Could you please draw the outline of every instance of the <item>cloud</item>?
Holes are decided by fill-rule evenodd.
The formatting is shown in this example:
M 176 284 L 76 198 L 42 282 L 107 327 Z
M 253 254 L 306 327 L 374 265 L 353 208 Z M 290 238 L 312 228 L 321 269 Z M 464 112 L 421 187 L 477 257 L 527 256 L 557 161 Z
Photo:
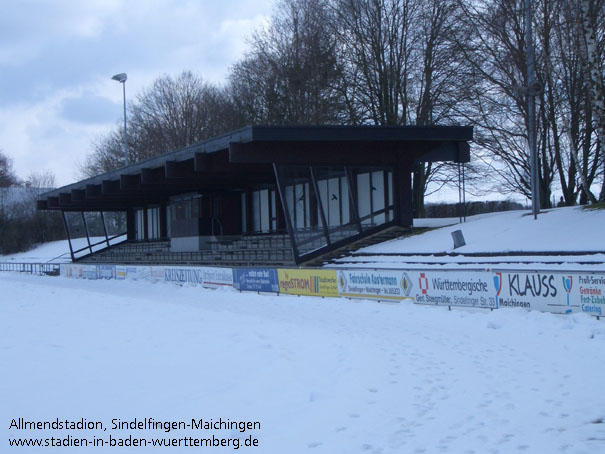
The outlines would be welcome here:
M 82 96 L 67 98 L 63 100 L 60 111 L 58 113 L 61 117 L 68 121 L 89 124 L 106 124 L 122 116 L 122 103 L 115 103 L 106 98 L 92 94 L 87 93 Z
M 192 0 L 153 1 L 143 0 L 88 0 L 84 2 L 69 0 L 38 1 L 22 0 L 17 2 L 4 2 L 0 22 L 0 99 L 0 148 L 13 158 L 16 172 L 23 178 L 31 171 L 51 170 L 57 177 L 57 183 L 64 185 L 78 177 L 77 164 L 83 161 L 92 148 L 91 142 L 115 126 L 122 120 L 122 91 L 120 85 L 110 79 L 113 74 L 127 72 L 126 95 L 128 101 L 162 74 L 176 75 L 185 70 L 190 70 L 215 83 L 224 81 L 228 68 L 244 55 L 246 37 L 267 20 L 273 0 L 226 0 L 219 2 Z

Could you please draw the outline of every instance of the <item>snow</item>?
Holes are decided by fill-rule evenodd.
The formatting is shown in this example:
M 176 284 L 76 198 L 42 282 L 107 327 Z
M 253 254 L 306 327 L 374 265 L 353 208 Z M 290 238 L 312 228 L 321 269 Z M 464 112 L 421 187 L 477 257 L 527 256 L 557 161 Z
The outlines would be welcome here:
M 596 272 L 602 273 L 605 269 L 605 253 L 600 254 L 563 256 L 543 256 L 525 255 L 510 257 L 505 255 L 485 257 L 471 257 L 437 256 L 433 255 L 425 256 L 418 255 L 398 256 L 373 255 L 357 257 L 344 257 L 339 259 L 333 264 L 326 265 L 327 268 L 344 268 L 387 269 L 398 269 L 411 270 L 425 269 L 458 270 L 464 269 L 473 270 L 488 270 L 492 269 L 525 271 L 530 270 L 557 270 L 561 271 Z
M 71 260 L 69 249 L 69 244 L 67 240 L 61 240 L 52 242 L 44 243 L 29 251 L 10 255 L 0 255 L 0 262 L 40 263 L 69 263 Z
M 0 282 L 0 369 L 5 372 L 0 383 L 0 410 L 4 431 L 2 452 L 67 452 L 66 448 L 6 448 L 8 437 L 66 437 L 66 431 L 8 429 L 12 418 L 22 417 L 29 421 L 52 421 L 59 419 L 102 421 L 107 431 L 68 431 L 77 438 L 135 437 L 140 438 L 227 437 L 258 438 L 258 448 L 240 448 L 252 453 L 494 453 L 541 452 L 598 453 L 605 447 L 605 394 L 601 391 L 605 374 L 605 324 L 584 314 L 561 316 L 513 309 L 492 311 L 450 310 L 403 303 L 380 304 L 376 302 L 248 294 L 146 281 L 93 281 L 1 273 Z M 205 419 L 261 422 L 261 428 L 240 434 L 236 431 L 150 430 L 110 430 L 112 417 L 126 421 L 137 420 L 186 421 Z M 190 452 L 192 448 L 87 448 L 69 449 L 74 452 Z M 212 448 L 211 452 L 233 452 L 233 447 Z
M 544 270 L 595 271 L 599 272 L 605 270 L 605 210 L 588 210 L 581 207 L 567 207 L 541 211 L 536 221 L 529 211 L 510 211 L 484 214 L 468 217 L 466 222 L 452 225 L 453 218 L 414 220 L 414 226 L 436 228 L 427 232 L 385 242 L 358 250 L 353 254 L 336 260 L 336 267 L 404 269 L 435 268 L 489 268 L 526 270 L 535 269 Z M 451 233 L 461 229 L 466 245 L 455 249 Z M 567 255 L 557 255 L 561 252 Z
M 454 250 L 458 253 L 527 251 L 601 251 L 605 251 L 605 210 L 587 210 L 580 207 L 566 207 L 542 211 L 535 221 L 529 211 L 511 211 L 485 214 L 467 218 L 467 222 L 424 233 L 424 234 L 387 242 L 365 248 L 359 251 L 371 253 L 398 252 L 404 253 L 423 252 L 454 252 L 451 232 L 461 229 L 467 245 Z

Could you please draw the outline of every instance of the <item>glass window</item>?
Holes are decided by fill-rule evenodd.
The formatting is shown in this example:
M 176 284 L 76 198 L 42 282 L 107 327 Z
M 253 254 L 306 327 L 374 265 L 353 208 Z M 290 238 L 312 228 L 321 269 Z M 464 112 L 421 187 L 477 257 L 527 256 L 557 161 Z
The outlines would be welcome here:
M 178 221 L 184 220 L 195 219 L 199 218 L 200 208 L 200 195 L 190 196 L 189 198 L 185 198 L 171 201 L 170 205 L 171 213 L 171 219 Z
M 276 198 L 276 191 L 271 189 L 270 193 L 271 205 L 271 230 L 277 230 L 277 219 Z
M 126 212 L 104 212 L 103 214 L 107 231 L 109 237 L 120 235 L 126 232 L 127 228 Z
M 90 253 L 86 229 L 84 225 L 83 215 L 82 212 L 64 212 L 71 245 L 75 257 L 80 257 L 89 253 Z
M 371 173 L 371 187 L 372 209 L 372 213 L 376 213 L 385 209 L 385 195 L 384 176 L 384 172 L 382 171 L 375 171 Z M 385 222 L 385 212 L 373 216 L 372 220 L 374 225 L 378 225 Z
M 113 245 L 125 240 L 126 239 L 127 225 L 127 216 L 126 212 L 104 212 L 103 215 L 105 222 L 105 226 L 107 230 L 107 234 L 110 239 L 109 243 Z
M 296 208 L 294 213 L 295 217 L 295 222 L 296 228 L 301 229 L 307 227 L 308 225 L 306 217 L 306 212 L 307 212 L 305 208 L 306 202 L 304 186 L 303 184 L 296 184 L 294 187 L 294 198 L 293 203 Z
M 267 189 L 259 191 L 260 195 L 260 205 L 261 227 L 260 231 L 264 232 L 268 232 L 270 223 L 269 199 L 269 192 Z
M 171 236 L 171 213 L 170 206 L 166 206 L 165 211 L 166 209 L 166 223 L 167 237 L 170 238 Z
M 285 206 L 289 224 L 293 229 L 294 238 L 300 255 L 328 245 L 321 221 L 318 201 L 314 189 L 311 178 L 310 167 L 306 166 L 284 166 L 280 168 L 279 179 L 283 192 Z
M 371 198 L 370 177 L 370 173 L 362 173 L 357 175 L 357 187 L 358 209 L 359 216 L 362 224 L 367 224 L 371 222 L 369 218 L 372 211 L 371 208 Z
M 341 214 L 340 205 L 341 195 L 340 191 L 339 178 L 332 178 L 327 181 L 328 185 L 327 190 L 327 221 L 329 226 L 336 226 L 341 225 Z
M 147 239 L 160 239 L 160 207 L 155 207 L 153 208 L 147 208 Z
M 302 185 L 303 187 L 305 198 L 305 220 L 304 227 L 307 228 L 311 228 L 312 226 L 312 221 L 310 215 L 311 212 L 310 207 L 311 203 L 310 192 L 310 185 L 309 183 L 305 183 Z
M 343 225 L 347 224 L 351 222 L 350 217 L 350 206 L 348 182 L 346 176 L 340 177 L 340 199 L 339 201 L 341 213 L 341 222 Z
M 269 232 L 272 224 L 270 216 L 271 210 L 270 211 L 271 203 L 269 196 L 271 192 L 267 189 L 252 192 L 253 229 L 257 232 Z
M 321 203 L 321 208 L 318 203 L 317 209 L 318 213 L 318 218 L 321 219 L 321 214 L 320 210 L 323 208 L 326 220 L 329 226 L 328 218 L 329 220 L 328 203 L 328 187 L 327 180 L 317 180 L 317 187 L 319 192 Z

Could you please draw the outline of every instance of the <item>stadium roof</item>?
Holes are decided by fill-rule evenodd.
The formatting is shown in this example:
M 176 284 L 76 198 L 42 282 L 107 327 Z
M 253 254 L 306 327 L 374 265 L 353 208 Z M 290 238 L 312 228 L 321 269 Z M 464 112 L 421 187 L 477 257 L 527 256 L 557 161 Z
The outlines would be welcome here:
M 121 210 L 131 207 L 165 200 L 171 196 L 187 192 L 229 190 L 253 186 L 274 184 L 274 165 L 326 166 L 387 165 L 401 165 L 412 166 L 415 162 L 438 161 L 469 162 L 470 158 L 468 141 L 473 139 L 473 128 L 466 126 L 248 126 L 241 129 L 137 163 L 56 189 L 41 195 L 38 201 L 38 208 L 72 211 Z

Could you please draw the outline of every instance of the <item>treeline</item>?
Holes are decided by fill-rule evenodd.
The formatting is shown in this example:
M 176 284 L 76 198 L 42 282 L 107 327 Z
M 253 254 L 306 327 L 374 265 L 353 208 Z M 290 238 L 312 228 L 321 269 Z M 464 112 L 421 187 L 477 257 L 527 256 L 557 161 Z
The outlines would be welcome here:
M 530 169 L 527 143 L 529 122 L 526 53 L 525 0 L 486 0 L 475 2 L 459 0 L 280 0 L 268 25 L 251 36 L 246 56 L 232 67 L 226 81 L 219 87 L 190 72 L 163 76 L 129 103 L 129 162 L 134 162 L 179 148 L 248 124 L 283 125 L 361 124 L 396 125 L 462 124 L 475 126 L 472 164 L 466 164 L 467 185 L 474 194 L 489 190 L 512 196 L 530 197 Z M 555 193 L 569 205 L 605 198 L 604 171 L 605 116 L 603 105 L 603 68 L 605 24 L 605 0 L 534 0 L 533 24 L 538 84 L 531 89 L 536 94 L 540 205 L 548 208 Z M 414 216 L 425 216 L 424 197 L 428 190 L 457 184 L 457 169 L 448 164 L 417 164 L 413 176 Z M 122 165 L 122 129 L 118 127 L 97 142 L 82 171 L 88 177 Z
M 463 216 L 471 216 L 480 214 L 504 211 L 529 209 L 528 207 L 514 201 L 508 200 L 502 200 L 498 201 L 481 201 L 467 202 L 466 204 L 448 203 L 428 203 L 426 206 L 426 213 L 428 218 L 451 218 Z
M 36 211 L 36 201 L 39 195 L 55 186 L 53 174 L 47 173 L 32 173 L 23 181 L 17 177 L 12 168 L 12 161 L 0 149 L 0 255 L 4 255 L 28 250 L 35 244 L 67 238 L 60 213 L 51 211 Z
M 9 188 L 0 188 L 0 256 L 28 250 L 37 244 L 66 238 L 63 221 L 59 212 L 36 210 L 36 201 L 40 193 L 47 189 L 20 187 L 11 187 Z

